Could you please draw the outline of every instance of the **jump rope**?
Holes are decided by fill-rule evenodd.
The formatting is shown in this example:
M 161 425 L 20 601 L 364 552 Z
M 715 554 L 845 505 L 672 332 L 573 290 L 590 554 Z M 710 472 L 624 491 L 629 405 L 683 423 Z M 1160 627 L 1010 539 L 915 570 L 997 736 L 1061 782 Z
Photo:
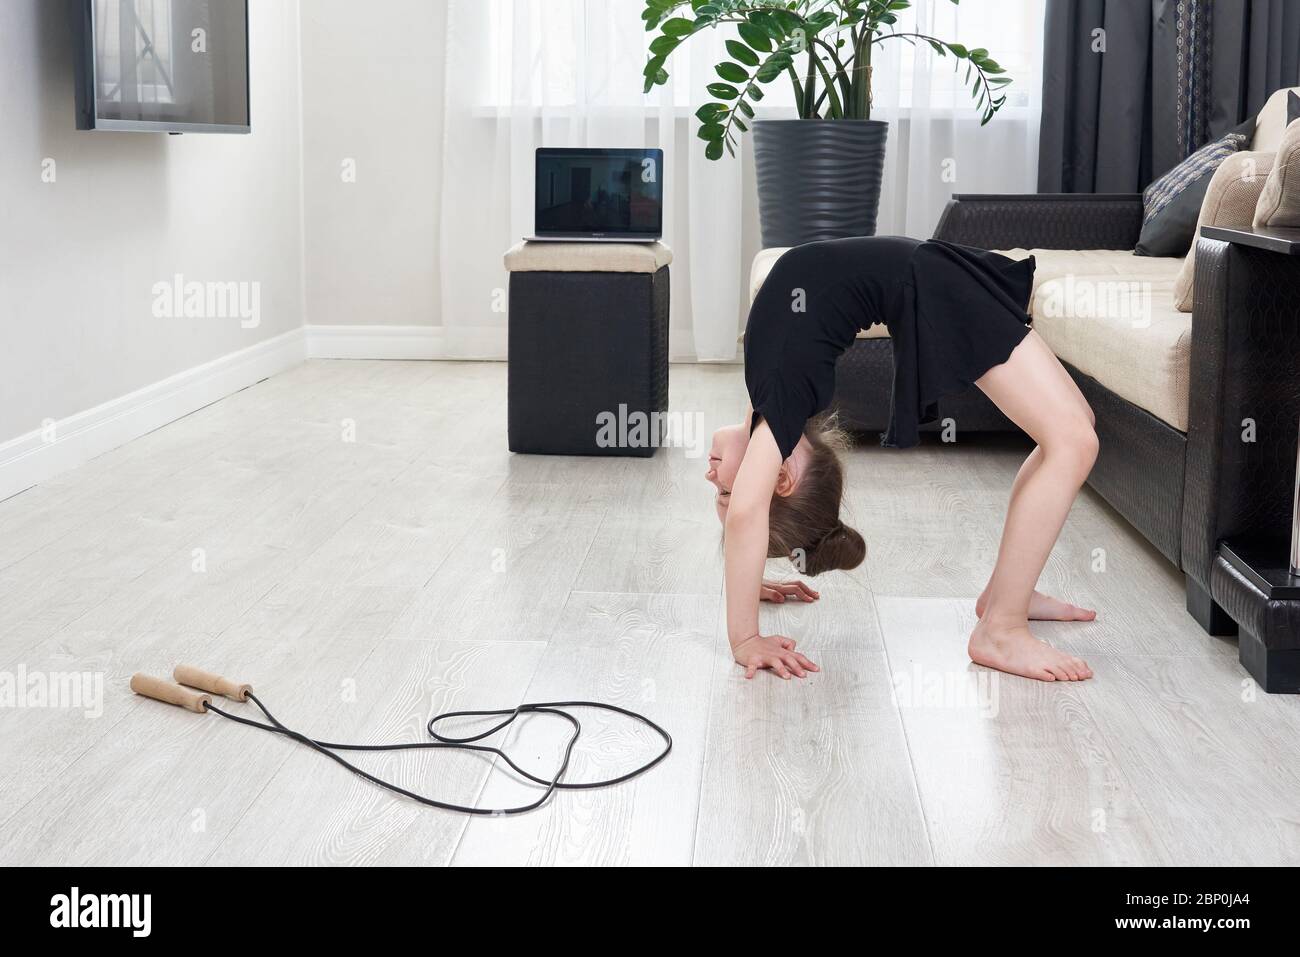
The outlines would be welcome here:
M 236 682 L 188 665 L 178 665 L 173 672 L 175 683 L 139 672 L 131 678 L 130 687 L 134 693 L 202 714 L 211 711 L 229 720 L 290 738 L 334 760 L 343 767 L 374 784 L 428 806 L 460 813 L 478 815 L 506 815 L 526 813 L 544 805 L 557 790 L 590 790 L 621 784 L 644 774 L 667 757 L 673 746 L 668 732 L 645 716 L 612 704 L 587 701 L 523 703 L 514 708 L 495 710 L 467 710 L 443 712 L 429 719 L 427 731 L 434 740 L 389 744 L 350 744 L 319 741 L 283 725 L 253 692 L 251 684 Z M 456 804 L 421 795 L 371 774 L 343 758 L 337 751 L 396 751 L 423 749 L 473 751 L 499 756 L 514 772 L 545 789 L 538 799 L 525 805 L 496 809 Z M 622 775 L 603 780 L 588 782 L 563 782 L 574 749 L 581 735 L 581 723 L 565 708 L 586 708 L 615 713 L 634 719 L 660 735 L 665 746 L 653 759 Z M 511 726 L 521 715 L 546 714 L 564 718 L 572 728 L 559 766 L 551 779 L 542 778 L 522 768 L 500 747 L 476 743 Z M 440 733 L 435 728 L 441 722 L 458 718 L 493 718 L 502 718 L 485 731 L 460 738 Z M 266 722 L 233 714 L 213 704 L 212 694 L 240 702 L 252 701 L 266 718 Z

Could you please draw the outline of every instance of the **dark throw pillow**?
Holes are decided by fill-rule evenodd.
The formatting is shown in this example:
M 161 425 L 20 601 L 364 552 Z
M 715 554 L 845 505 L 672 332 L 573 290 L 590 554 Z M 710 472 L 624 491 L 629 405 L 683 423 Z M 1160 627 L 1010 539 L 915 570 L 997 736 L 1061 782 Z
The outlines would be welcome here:
M 1202 147 L 1148 186 L 1143 194 L 1144 218 L 1139 240 L 1135 250 L 1135 255 L 1165 257 L 1180 257 L 1185 255 L 1191 246 L 1203 199 L 1215 170 L 1229 156 L 1247 147 L 1253 134 L 1254 117 L 1235 130 Z

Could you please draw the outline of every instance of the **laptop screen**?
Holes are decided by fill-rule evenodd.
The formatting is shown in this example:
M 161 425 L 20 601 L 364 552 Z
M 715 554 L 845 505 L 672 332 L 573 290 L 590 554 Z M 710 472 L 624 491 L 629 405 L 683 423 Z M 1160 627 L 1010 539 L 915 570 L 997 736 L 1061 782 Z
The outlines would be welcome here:
M 535 230 L 538 236 L 628 236 L 658 238 L 662 233 L 663 170 L 662 149 L 575 149 L 541 148 L 536 151 Z

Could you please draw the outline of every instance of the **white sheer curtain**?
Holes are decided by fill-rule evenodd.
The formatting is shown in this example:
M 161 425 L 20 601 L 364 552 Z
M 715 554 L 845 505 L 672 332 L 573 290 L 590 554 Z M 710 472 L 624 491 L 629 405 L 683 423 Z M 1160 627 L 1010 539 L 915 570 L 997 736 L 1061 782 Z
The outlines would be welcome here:
M 448 0 L 444 86 L 444 147 L 441 198 L 441 278 L 444 349 L 449 357 L 504 358 L 506 349 L 504 250 L 533 230 L 534 148 L 541 146 L 657 146 L 665 149 L 665 241 L 673 250 L 670 352 L 674 359 L 735 360 L 746 307 L 748 259 L 759 246 L 748 148 L 715 163 L 705 159 L 693 115 L 731 34 L 720 30 L 693 38 L 669 61 L 670 83 L 643 96 L 641 73 L 649 37 L 640 18 L 643 0 Z M 879 232 L 929 235 L 948 196 L 955 191 L 1033 191 L 1036 180 L 1042 0 L 969 0 L 958 8 L 947 0 L 920 0 L 896 29 L 920 29 L 950 40 L 987 48 L 1014 76 L 1007 107 L 983 130 L 952 60 L 935 58 L 928 47 L 893 41 L 878 46 L 874 63 L 876 116 L 891 123 Z M 773 82 L 758 117 L 794 115 L 788 83 Z
M 953 57 L 939 58 L 925 43 L 913 46 L 898 38 L 877 44 L 873 62 L 874 118 L 890 122 L 878 233 L 930 237 L 952 193 L 1036 192 L 1041 105 L 1041 66 L 1045 0 L 967 0 L 959 5 L 946 0 L 919 0 L 894 26 L 898 32 L 921 32 L 973 48 L 982 47 L 1014 78 L 1004 89 L 1008 100 L 996 116 L 983 128 L 962 69 L 955 70 Z

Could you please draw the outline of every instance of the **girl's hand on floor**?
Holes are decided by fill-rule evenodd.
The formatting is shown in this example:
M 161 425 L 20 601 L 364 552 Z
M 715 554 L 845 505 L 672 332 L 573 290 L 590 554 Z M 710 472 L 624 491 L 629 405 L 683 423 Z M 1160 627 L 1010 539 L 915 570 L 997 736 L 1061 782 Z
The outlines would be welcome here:
M 789 598 L 804 602 L 812 602 L 818 600 L 820 594 L 802 581 L 784 582 L 763 580 L 760 592 L 760 599 L 764 601 L 783 603 Z
M 805 656 L 794 650 L 797 642 L 787 637 L 778 635 L 768 636 L 754 635 L 733 647 L 733 655 L 738 664 L 746 668 L 746 679 L 752 679 L 759 669 L 770 669 L 780 677 L 788 680 L 793 675 L 802 678 L 809 672 L 819 672 L 819 667 Z

